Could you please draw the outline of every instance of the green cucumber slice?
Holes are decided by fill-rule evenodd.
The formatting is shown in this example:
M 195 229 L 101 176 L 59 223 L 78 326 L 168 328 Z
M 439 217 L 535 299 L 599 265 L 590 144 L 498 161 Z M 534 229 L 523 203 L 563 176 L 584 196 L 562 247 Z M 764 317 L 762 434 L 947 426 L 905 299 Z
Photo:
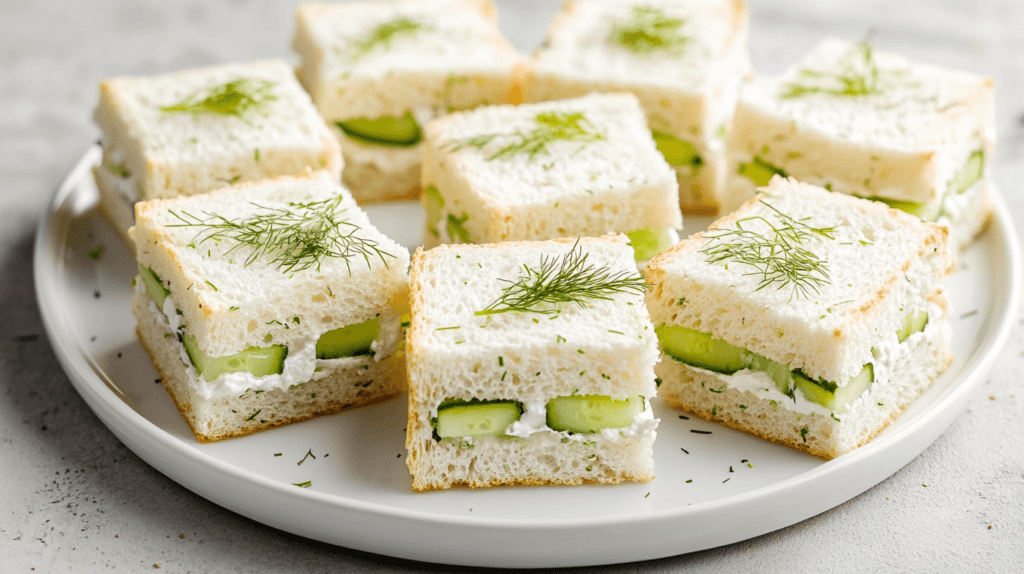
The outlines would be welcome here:
M 960 195 L 982 178 L 984 170 L 985 156 L 983 149 L 978 149 L 970 154 L 963 169 L 947 184 L 947 190 Z
M 634 249 L 636 261 L 645 261 L 649 260 L 662 251 L 672 245 L 670 235 L 668 229 L 648 229 L 644 228 L 631 231 L 626 233 Z
M 732 374 L 747 367 L 749 362 L 746 356 L 750 351 L 713 338 L 710 334 L 679 326 L 662 324 L 655 328 L 662 350 L 667 355 L 678 361 L 697 367 L 724 374 Z
M 164 285 L 160 277 L 147 266 L 140 265 L 140 274 L 148 295 L 157 305 L 162 310 L 163 304 L 170 292 Z
M 400 117 L 392 116 L 384 116 L 372 119 L 366 118 L 356 118 L 348 120 L 341 120 L 334 122 L 348 137 L 369 145 L 392 147 L 411 147 L 417 145 L 422 139 L 421 129 L 411 112 L 408 111 Z
M 219 357 L 208 357 L 198 349 L 194 335 L 186 334 L 182 339 L 186 352 L 197 371 L 207 382 L 213 381 L 224 373 L 247 372 L 256 377 L 282 373 L 285 359 L 288 351 L 286 346 L 278 344 L 267 347 L 249 347 L 237 354 Z
M 792 371 L 796 388 L 798 388 L 807 400 L 821 405 L 836 414 L 841 414 L 847 411 L 849 404 L 859 397 L 874 381 L 873 366 L 869 363 L 864 366 L 861 372 L 850 380 L 843 388 L 832 382 L 821 379 L 813 380 L 799 370 Z
M 434 226 L 444 218 L 443 209 L 445 202 L 438 189 L 435 185 L 431 185 L 426 188 L 423 201 L 426 213 L 426 221 L 429 226 Z
M 751 162 L 739 164 L 738 173 L 752 180 L 758 186 L 766 186 L 774 175 L 779 175 L 783 177 L 788 177 L 788 174 L 782 169 L 768 162 L 759 156 L 755 156 Z
M 671 134 L 657 130 L 652 130 L 652 136 L 659 150 L 665 158 L 668 164 L 674 166 L 688 166 L 694 169 L 701 167 L 704 162 L 691 143 L 682 140 Z
M 747 368 L 753 370 L 765 372 L 774 381 L 781 392 L 792 397 L 793 381 L 794 377 L 792 372 L 788 365 L 777 362 L 755 353 L 748 351 L 746 356 Z
M 547 414 L 547 424 L 552 430 L 579 433 L 594 433 L 607 428 L 622 428 L 631 426 L 636 415 L 643 411 L 645 407 L 644 398 L 640 396 L 630 397 L 624 400 L 615 400 L 608 396 L 596 395 L 574 395 L 557 397 L 549 401 L 546 406 Z
M 435 429 L 439 438 L 486 437 L 503 437 L 508 426 L 520 418 L 523 411 L 520 403 L 513 401 L 453 401 L 449 400 L 442 403 L 438 410 Z
M 370 354 L 374 354 L 371 346 L 372 342 L 377 339 L 380 329 L 380 320 L 379 316 L 358 324 L 350 325 L 326 332 L 318 340 L 316 346 L 316 358 L 321 359 L 335 359 Z
M 936 221 L 941 211 L 941 204 L 937 202 L 929 203 L 923 203 L 899 200 L 874 196 L 867 199 L 884 203 L 891 207 L 905 212 L 915 216 L 924 221 Z
M 928 322 L 928 313 L 925 309 L 920 311 L 911 312 L 906 315 L 904 324 L 897 332 L 898 342 L 902 343 L 905 340 L 910 336 L 918 332 L 923 331 Z

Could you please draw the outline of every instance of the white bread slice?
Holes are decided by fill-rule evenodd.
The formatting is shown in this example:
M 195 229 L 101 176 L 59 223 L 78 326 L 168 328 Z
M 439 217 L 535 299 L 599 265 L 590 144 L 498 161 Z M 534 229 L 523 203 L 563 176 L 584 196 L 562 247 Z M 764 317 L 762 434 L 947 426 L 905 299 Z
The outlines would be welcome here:
M 378 362 L 370 356 L 325 362 L 338 364 L 326 370 L 325 377 L 297 384 L 293 389 L 250 390 L 245 392 L 208 397 L 201 393 L 191 384 L 187 368 L 182 360 L 180 346 L 163 317 L 154 310 L 155 305 L 142 290 L 137 290 L 133 298 L 132 311 L 137 323 L 137 334 L 157 369 L 162 383 L 199 442 L 209 442 L 237 437 L 268 429 L 383 401 L 401 394 L 406 387 L 404 355 L 399 351 Z
M 339 146 L 287 64 L 280 60 L 266 60 L 243 64 L 228 64 L 149 77 L 121 77 L 104 80 L 99 86 L 100 94 L 94 117 L 101 130 L 104 150 L 103 166 L 96 170 L 102 205 L 119 230 L 123 231 L 132 224 L 121 204 L 130 207 L 136 200 L 174 197 L 199 194 L 234 183 L 301 173 L 309 169 L 322 169 L 340 175 L 342 162 Z M 194 96 L 201 101 L 214 88 L 236 80 L 271 81 L 270 91 L 274 98 L 239 115 L 160 111 Z
M 608 300 L 591 300 L 586 308 L 567 304 L 557 316 L 525 312 L 475 316 L 502 294 L 503 280 L 515 280 L 524 265 L 536 266 L 542 256 L 561 257 L 573 250 L 576 238 L 542 242 L 517 242 L 483 245 L 447 245 L 415 253 L 410 286 L 412 324 L 407 336 L 407 357 L 410 386 L 407 458 L 415 490 L 442 489 L 461 484 L 478 487 L 502 484 L 556 484 L 615 483 L 624 480 L 649 481 L 653 476 L 653 421 L 648 419 L 648 431 L 629 436 L 579 435 L 542 431 L 523 438 L 478 438 L 465 445 L 459 441 L 435 441 L 430 421 L 445 398 L 508 399 L 543 405 L 553 397 L 576 394 L 609 396 L 618 399 L 639 395 L 649 398 L 655 395 L 654 366 L 659 352 L 641 293 L 616 293 Z M 590 264 L 632 274 L 636 273 L 631 251 L 623 235 L 578 240 Z
M 897 55 L 870 49 L 870 59 L 878 70 L 878 93 L 863 95 L 837 95 L 816 92 L 792 97 L 794 87 L 835 89 L 832 79 L 807 74 L 844 72 L 848 66 L 867 71 L 864 45 L 827 38 L 800 62 L 778 77 L 756 76 L 742 87 L 728 146 L 730 209 L 754 195 L 755 183 L 738 173 L 740 165 L 759 157 L 797 179 L 843 193 L 945 206 L 957 194 L 947 191 L 951 181 L 963 169 L 970 155 L 980 149 L 986 158 L 982 181 L 991 181 L 990 161 L 995 145 L 993 106 L 994 82 L 991 78 L 910 61 Z M 974 195 L 971 211 L 960 214 L 973 224 L 963 225 L 946 217 L 945 225 L 964 229 L 952 237 L 954 244 L 967 244 L 983 227 L 989 216 L 987 202 L 976 198 L 985 192 L 978 189 L 963 192 Z
M 448 232 L 449 215 L 461 221 L 471 243 L 486 243 L 625 233 L 640 229 L 676 229 L 682 227 L 675 176 L 656 147 L 645 124 L 644 113 L 634 95 L 624 94 L 595 94 L 573 99 L 515 106 L 488 106 L 434 120 L 426 127 L 422 179 L 423 189 L 435 188 L 443 204 L 436 221 L 427 221 L 424 243 L 427 247 L 461 240 Z M 598 141 L 553 140 L 536 154 L 518 153 L 495 157 L 501 150 L 520 141 L 520 135 L 538 129 L 541 114 L 581 114 L 588 133 L 601 137 Z M 489 144 L 478 147 L 466 144 L 469 140 L 498 133 Z M 437 199 L 426 193 L 422 201 L 428 206 Z
M 488 0 L 442 0 L 428 3 L 404 0 L 384 2 L 308 3 L 298 5 L 293 46 L 302 61 L 297 73 L 325 120 L 334 127 L 336 121 L 404 115 L 408 110 L 421 125 L 440 114 L 488 103 L 517 103 L 521 97 L 513 91 L 513 73 L 522 58 L 497 29 L 495 8 Z M 361 143 L 336 130 L 335 134 L 341 141 L 346 163 L 343 178 L 359 202 L 414 198 L 418 195 L 419 146 L 389 147 Z M 378 42 L 365 51 L 354 48 L 374 34 L 378 27 L 402 19 L 419 27 L 412 32 L 392 35 L 390 42 Z
M 930 299 L 944 307 L 934 294 L 952 266 L 945 229 L 881 204 L 827 191 L 813 186 L 777 177 L 744 207 L 712 224 L 707 231 L 694 235 L 655 257 L 647 266 L 647 278 L 654 286 L 646 301 L 656 324 L 678 325 L 708 333 L 719 339 L 805 371 L 808 376 L 845 384 L 873 359 L 871 348 L 894 335 L 903 325 L 907 312 L 926 310 Z M 764 217 L 775 225 L 782 225 L 773 208 L 803 224 L 818 228 L 834 227 L 834 240 L 814 235 L 803 246 L 824 262 L 828 281 L 810 289 L 804 296 L 794 291 L 794 284 L 771 283 L 758 290 L 765 274 L 732 258 L 710 264 L 703 248 L 730 243 L 728 239 L 711 241 L 711 237 L 742 224 L 744 228 L 768 233 L 764 222 L 749 218 Z
M 267 339 L 286 344 L 304 336 L 307 329 L 318 333 L 365 321 L 389 306 L 407 286 L 408 250 L 381 234 L 331 173 L 317 172 L 301 177 L 286 177 L 238 185 L 198 197 L 142 202 L 136 205 L 136 225 L 130 232 L 135 240 L 138 263 L 151 268 L 168 286 L 184 321 L 196 338 L 199 349 L 211 357 L 236 353 L 249 346 L 264 346 Z M 287 273 L 263 257 L 245 265 L 252 251 L 231 241 L 200 241 L 208 231 L 205 225 L 182 227 L 178 214 L 213 221 L 220 217 L 236 222 L 275 209 L 296 209 L 288 204 L 331 200 L 341 195 L 334 219 L 342 223 L 338 232 L 365 240 L 387 255 L 328 257 L 306 269 Z M 299 329 L 291 319 L 300 317 Z
M 637 96 L 647 113 L 651 128 L 670 134 L 693 145 L 704 162 L 698 169 L 683 165 L 676 168 L 680 192 L 680 203 L 685 213 L 715 214 L 724 203 L 725 173 L 724 137 L 731 121 L 738 84 L 751 70 L 747 48 L 748 20 L 746 5 L 740 0 L 700 1 L 659 0 L 653 1 L 565 0 L 549 29 L 545 45 L 536 52 L 524 71 L 523 101 L 534 102 L 579 96 L 591 92 L 629 91 Z M 653 9 L 662 11 L 667 17 L 684 19 L 680 30 L 686 39 L 680 48 L 637 53 L 609 40 L 615 25 L 629 21 L 635 9 Z

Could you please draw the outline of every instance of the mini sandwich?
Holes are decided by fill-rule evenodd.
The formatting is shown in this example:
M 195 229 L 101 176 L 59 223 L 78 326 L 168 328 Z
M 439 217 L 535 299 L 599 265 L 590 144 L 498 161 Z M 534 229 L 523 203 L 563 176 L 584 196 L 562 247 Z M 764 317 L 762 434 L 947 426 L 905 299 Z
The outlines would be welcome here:
M 713 214 L 732 202 L 725 195 L 725 140 L 735 105 L 738 83 L 751 72 L 747 45 L 748 25 L 746 4 L 738 0 L 565 0 L 549 30 L 545 44 L 533 57 L 524 76 L 524 100 L 532 102 L 579 96 L 592 92 L 633 92 L 641 101 L 656 143 L 678 178 L 680 205 L 685 213 Z
M 424 204 L 427 215 L 424 245 L 428 247 L 442 243 L 484 243 L 626 233 L 632 239 L 638 261 L 644 261 L 678 240 L 676 229 L 682 226 L 675 175 L 658 150 L 645 123 L 645 116 L 635 96 L 628 94 L 594 94 L 580 98 L 516 106 L 489 106 L 435 120 L 427 126 L 423 163 Z
M 235 183 L 286 175 L 298 175 L 310 169 L 325 170 L 339 175 L 342 163 L 339 146 L 287 64 L 277 59 L 243 64 L 222 65 L 146 78 L 122 77 L 101 81 L 99 102 L 93 115 L 102 132 L 103 159 L 94 171 L 102 208 L 123 235 L 134 222 L 134 202 L 199 194 Z
M 407 438 L 408 464 L 416 491 L 468 486 L 607 483 L 653 479 L 652 447 L 657 424 L 648 401 L 656 392 L 654 366 L 658 358 L 657 342 L 642 297 L 647 284 L 637 272 L 626 236 L 483 245 L 452 245 L 416 252 L 411 277 L 412 322 L 408 335 L 409 412 Z
M 297 74 L 341 143 L 346 165 L 342 176 L 359 202 L 418 198 L 419 192 L 421 126 L 434 117 L 453 111 L 485 104 L 515 103 L 521 98 L 513 91 L 514 69 L 523 60 L 498 30 L 496 12 L 489 0 L 439 0 L 428 2 L 406 0 L 385 2 L 310 3 L 298 5 L 294 48 L 302 62 Z
M 377 231 L 332 174 L 320 172 L 303 177 L 287 177 L 240 185 L 201 196 L 142 202 L 136 206 L 136 226 L 129 231 L 135 242 L 139 265 L 133 308 L 138 336 L 151 356 L 165 387 L 200 442 L 221 440 L 384 400 L 405 391 L 404 360 L 399 350 L 402 306 L 407 304 L 408 251 Z
M 789 179 L 774 178 L 769 186 L 735 212 L 652 260 L 647 270 L 652 289 L 646 298 L 665 358 L 658 364 L 659 396 L 670 405 L 754 435 L 828 459 L 850 452 L 879 433 L 931 384 L 951 362 L 949 305 L 940 283 L 952 267 L 945 229 L 879 203 L 834 193 Z
M 756 186 L 765 185 L 774 174 L 789 176 L 833 191 L 876 200 L 948 228 L 954 254 L 969 244 L 989 220 L 992 179 L 989 165 L 995 143 L 993 104 L 995 85 L 991 78 L 910 61 L 897 55 L 878 51 L 867 44 L 828 39 L 821 43 L 799 63 L 778 77 L 757 77 L 742 88 L 734 122 L 735 128 L 728 145 L 730 195 L 740 202 L 752 197 Z

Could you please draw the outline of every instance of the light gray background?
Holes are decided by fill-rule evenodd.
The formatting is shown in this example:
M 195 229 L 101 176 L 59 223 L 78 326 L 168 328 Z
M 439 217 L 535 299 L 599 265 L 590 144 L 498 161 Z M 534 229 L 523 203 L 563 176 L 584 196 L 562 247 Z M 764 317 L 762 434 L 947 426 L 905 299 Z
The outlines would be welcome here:
M 290 56 L 293 3 L 248 0 L 168 2 L 0 0 L 0 572 L 152 571 L 189 572 L 275 572 L 467 570 L 386 558 L 297 538 L 226 511 L 191 493 L 149 467 L 119 442 L 90 411 L 66 378 L 45 339 L 35 301 L 31 265 L 33 232 L 56 187 L 68 170 L 100 133 L 91 120 L 98 80 L 112 75 L 145 75 L 223 62 Z M 604 572 L 667 571 L 731 572 L 749 570 L 771 572 L 839 571 L 1004 572 L 1024 570 L 1024 340 L 1019 319 L 1007 346 L 966 410 L 934 445 L 892 477 L 844 505 L 789 528 L 732 546 L 662 560 L 589 569 Z M 919 60 L 991 75 L 998 80 L 996 177 L 1019 229 L 1024 223 L 1021 183 L 1024 168 L 1024 1 L 810 2 L 751 0 L 751 50 L 756 69 L 773 73 L 792 62 L 826 34 L 859 41 L 870 32 L 875 45 Z M 504 31 L 523 52 L 537 45 L 557 4 L 552 0 L 498 2 Z

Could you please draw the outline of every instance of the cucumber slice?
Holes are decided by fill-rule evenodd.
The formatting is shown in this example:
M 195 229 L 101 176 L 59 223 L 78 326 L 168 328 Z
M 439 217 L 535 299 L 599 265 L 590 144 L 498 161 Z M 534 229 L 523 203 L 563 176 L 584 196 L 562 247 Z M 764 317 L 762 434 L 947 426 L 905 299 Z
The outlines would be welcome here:
M 779 390 L 788 396 L 792 396 L 793 390 L 793 374 L 788 365 L 777 362 L 755 353 L 748 351 L 746 356 L 747 368 L 764 372 L 769 375 L 776 384 Z
M 486 437 L 498 437 L 505 436 L 505 430 L 522 416 L 522 406 L 519 402 L 498 400 L 500 401 L 446 401 L 439 406 L 435 429 L 439 438 Z
M 714 338 L 709 334 L 680 326 L 661 324 L 655 330 L 663 352 L 674 359 L 693 366 L 724 374 L 732 374 L 748 366 L 749 361 L 747 357 L 749 351 Z
M 668 229 L 638 229 L 626 233 L 634 249 L 636 261 L 645 261 L 649 260 L 662 251 L 672 245 L 670 235 Z
M 839 387 L 835 383 L 821 379 L 813 380 L 799 370 L 792 371 L 795 385 L 807 400 L 820 404 L 836 414 L 842 414 L 848 410 L 848 406 L 866 390 L 874 381 L 873 367 L 870 363 L 865 365 L 861 372 L 850 380 L 844 387 Z
M 326 332 L 318 340 L 316 346 L 316 358 L 321 359 L 333 359 L 363 355 L 372 354 L 371 344 L 378 336 L 380 329 L 380 320 L 379 316 L 358 324 L 350 325 Z
M 768 184 L 773 175 L 778 175 L 785 177 L 789 177 L 785 171 L 765 160 L 759 156 L 755 156 L 751 162 L 740 164 L 738 171 L 739 174 L 752 180 L 758 186 L 764 186 Z
M 607 396 L 597 395 L 574 395 L 554 398 L 547 403 L 547 424 L 552 430 L 579 433 L 594 433 L 607 428 L 622 428 L 631 426 L 636 415 L 643 411 L 645 407 L 644 398 L 640 396 L 631 397 L 624 400 L 615 400 Z
M 282 373 L 285 359 L 287 355 L 287 347 L 279 344 L 261 348 L 255 347 L 249 347 L 237 354 L 219 357 L 208 357 L 198 349 L 194 335 L 186 334 L 182 340 L 185 350 L 197 372 L 208 382 L 213 381 L 224 373 L 247 372 L 256 377 Z
M 148 295 L 157 305 L 161 310 L 167 296 L 170 294 L 170 290 L 165 287 L 159 276 L 148 267 L 140 264 L 140 274 L 146 289 Z
M 443 218 L 443 209 L 445 202 L 436 186 L 430 185 L 425 189 L 423 201 L 426 213 L 426 221 L 428 226 L 435 227 Z
M 932 222 L 936 221 L 941 211 L 941 204 L 937 202 L 933 203 L 923 203 L 891 199 L 874 196 L 867 199 L 884 203 L 891 207 L 905 212 L 915 216 L 922 220 Z
M 904 325 L 897 332 L 898 342 L 902 343 L 905 340 L 911 335 L 924 330 L 928 322 L 928 312 L 924 310 L 913 312 L 906 314 Z
M 341 121 L 336 121 L 335 124 L 349 137 L 368 145 L 391 147 L 411 147 L 417 145 L 422 139 L 421 128 L 411 113 L 407 111 L 402 117 L 384 116 L 372 119 L 366 118 L 357 118 Z
M 948 182 L 947 191 L 959 194 L 963 193 L 977 182 L 983 175 L 985 158 L 983 149 L 979 149 L 971 153 L 963 169 L 952 179 Z
M 657 149 L 662 153 L 669 165 L 676 166 L 689 166 L 695 170 L 703 165 L 704 161 L 696 152 L 694 146 L 690 143 L 682 140 L 671 134 L 657 130 L 652 130 L 652 136 L 657 145 Z

